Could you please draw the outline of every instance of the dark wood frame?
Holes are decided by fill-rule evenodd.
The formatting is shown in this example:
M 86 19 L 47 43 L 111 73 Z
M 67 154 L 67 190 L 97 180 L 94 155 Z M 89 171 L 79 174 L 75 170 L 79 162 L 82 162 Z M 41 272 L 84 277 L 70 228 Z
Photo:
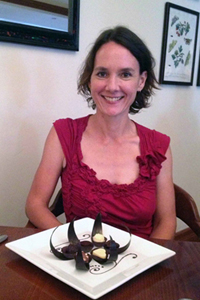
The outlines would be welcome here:
M 197 81 L 197 86 L 200 86 L 200 54 L 199 57 L 199 64 L 198 68 Z
M 194 68 L 195 62 L 196 47 L 197 41 L 198 28 L 199 20 L 199 13 L 195 11 L 167 2 L 165 8 L 164 26 L 163 31 L 163 38 L 162 45 L 161 60 L 160 71 L 159 82 L 162 84 L 183 85 L 192 85 L 193 83 Z M 169 80 L 165 78 L 165 72 L 167 57 L 167 53 L 168 39 L 172 38 L 169 31 L 170 23 L 170 11 L 171 9 L 175 9 L 177 10 L 188 14 L 188 20 L 191 15 L 193 15 L 196 19 L 195 25 L 196 23 L 196 25 L 193 32 L 194 40 L 192 50 L 193 55 L 191 59 L 192 59 L 192 62 L 190 72 L 190 78 L 188 81 L 185 79 L 181 80 L 181 76 L 179 76 L 175 79 L 172 80 L 173 76 L 171 76 L 171 81 L 169 78 Z M 187 35 L 184 35 L 185 46 L 186 48 L 187 46 L 186 39 L 188 43 L 191 40 L 187 39 Z M 175 63 L 175 59 L 173 62 L 173 56 L 172 54 L 168 54 L 171 59 L 172 63 L 176 64 Z M 177 52 L 176 45 L 173 50 Z M 182 59 L 180 63 L 182 63 L 184 59 Z M 178 33 L 174 33 L 176 34 L 176 36 L 178 36 Z M 178 37 L 177 37 L 177 41 L 180 38 Z M 179 74 L 184 76 L 184 72 L 183 74 Z M 185 63 L 186 61 L 188 59 L 185 59 Z M 175 23 L 174 21 L 174 25 L 175 27 Z M 178 19 L 177 22 L 179 22 Z M 177 48 L 180 49 L 180 47 Z
M 52 12 L 63 15 L 68 16 L 68 9 L 66 8 L 55 5 L 49 4 L 41 1 L 27 0 L 1 0 L 4 2 L 15 4 L 17 4 L 21 6 L 24 6 L 39 9 L 50 12 Z
M 30 26 L 15 23 L 0 21 L 0 41 L 7 42 L 17 43 L 29 45 L 47 47 L 75 51 L 79 51 L 79 24 L 80 4 L 80 0 L 69 0 L 69 10 L 68 23 L 69 25 L 68 32 L 65 32 Z M 54 9 L 56 8 L 48 5 L 44 7 L 48 10 L 50 9 Z M 29 1 L 23 0 L 24 5 L 33 2 Z M 5 1 L 8 2 L 22 2 L 21 1 L 14 1 Z M 37 3 L 41 4 L 40 2 Z

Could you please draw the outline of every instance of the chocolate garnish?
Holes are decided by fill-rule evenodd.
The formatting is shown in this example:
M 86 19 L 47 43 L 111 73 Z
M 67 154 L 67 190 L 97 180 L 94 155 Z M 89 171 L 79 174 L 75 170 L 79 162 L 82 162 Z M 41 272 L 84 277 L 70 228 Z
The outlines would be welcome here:
M 109 240 L 105 243 L 104 247 L 107 249 L 109 249 L 111 246 L 111 240 Z M 116 248 L 119 248 L 119 244 L 115 242 L 116 244 Z
M 122 253 L 126 250 L 127 250 L 130 245 L 131 241 L 131 233 L 128 227 L 124 225 L 123 224 L 124 229 L 125 227 L 129 234 L 129 242 L 125 245 L 121 247 L 118 248 L 118 254 Z
M 78 249 L 78 245 L 73 244 L 69 244 L 69 245 L 62 248 L 62 252 L 64 253 L 73 254 L 77 253 Z
M 110 263 L 117 260 L 118 256 L 118 244 L 113 240 L 111 236 L 110 235 L 109 248 L 96 248 L 92 250 L 91 254 L 93 259 L 101 264 L 105 264 Z M 94 254 L 94 251 L 98 249 L 101 249 L 105 251 L 106 255 L 105 259 Z
M 69 225 L 68 230 L 68 240 L 70 244 L 75 244 L 75 245 L 79 243 L 79 240 L 75 232 L 74 225 L 74 220 L 72 220 Z
M 94 223 L 92 231 L 92 241 L 95 246 L 98 247 L 104 246 L 105 243 L 107 239 L 103 236 L 102 223 L 101 218 L 101 214 L 99 213 L 96 218 L 94 222 Z M 101 242 L 95 241 L 94 238 L 97 234 L 102 235 L 102 237 L 105 239 Z
M 102 264 L 106 263 L 108 255 L 108 253 L 106 249 L 102 248 L 94 248 L 91 252 L 92 259 L 93 259 L 99 263 Z M 94 254 L 95 250 L 98 250 L 96 249 L 101 249 L 105 251 L 106 256 L 107 257 L 103 258 L 99 256 Z
M 80 243 L 81 247 L 84 252 L 90 252 L 92 250 L 93 246 L 92 242 L 88 241 L 81 241 Z
M 53 245 L 52 241 L 52 237 L 55 231 L 58 227 L 55 228 L 52 233 L 50 239 L 50 247 L 53 254 L 58 258 L 62 260 L 66 260 L 75 259 L 76 263 L 76 269 L 87 270 L 89 269 L 89 263 L 92 258 L 101 264 L 105 264 L 113 262 L 117 260 L 119 254 L 127 250 L 130 245 L 131 241 L 131 233 L 128 227 L 122 226 L 126 229 L 130 236 L 130 238 L 127 244 L 121 247 L 118 243 L 113 240 L 110 235 L 110 240 L 107 241 L 107 238 L 103 235 L 101 218 L 101 214 L 99 213 L 96 218 L 93 226 L 91 240 L 92 238 L 92 243 L 89 241 L 80 241 L 77 236 L 75 232 L 74 225 L 74 220 L 69 224 L 68 231 L 68 237 L 69 245 L 63 247 L 61 252 L 56 249 Z M 101 249 L 105 251 L 106 258 L 102 258 L 94 254 L 94 250 Z M 101 242 L 95 241 L 93 238 L 96 234 L 102 235 L 105 241 Z M 92 250 L 93 246 L 99 247 Z
M 118 246 L 119 244 L 114 241 L 110 235 L 110 241 L 109 245 L 110 245 L 109 249 L 107 249 L 107 251 L 109 255 L 108 259 L 107 259 L 106 263 L 109 263 L 117 260 L 118 256 Z
M 74 252 L 73 254 L 71 253 L 66 253 L 60 252 L 53 246 L 52 241 L 52 237 L 54 233 L 58 227 L 56 227 L 53 231 L 50 238 L 50 247 L 53 254 L 58 258 L 62 260 L 67 260 L 74 259 Z
M 89 263 L 91 260 L 90 256 L 82 251 L 81 246 L 79 245 L 77 254 L 76 254 L 75 258 L 76 264 L 76 268 L 80 270 L 84 270 L 88 271 L 89 269 Z
M 92 233 L 92 237 L 97 234 L 97 233 L 102 234 L 102 227 L 101 214 L 99 213 L 96 218 L 94 223 Z
M 69 245 L 62 248 L 62 252 L 59 251 L 53 246 L 52 241 L 52 237 L 55 231 L 58 227 L 55 228 L 52 233 L 50 240 L 50 247 L 53 254 L 58 258 L 62 260 L 67 260 L 74 259 L 74 257 L 78 250 L 78 246 L 79 240 L 75 232 L 74 227 L 74 220 L 70 222 L 68 229 L 68 237 Z

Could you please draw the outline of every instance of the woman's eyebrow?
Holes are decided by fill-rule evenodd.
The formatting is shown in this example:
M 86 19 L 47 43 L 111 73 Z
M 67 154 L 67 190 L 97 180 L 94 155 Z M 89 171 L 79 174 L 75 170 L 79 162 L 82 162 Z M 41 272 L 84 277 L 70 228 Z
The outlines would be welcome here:
M 135 72 L 135 69 L 134 69 L 130 67 L 126 67 L 128 68 L 124 68 L 120 69 L 121 71 L 126 72 Z
M 98 66 L 93 69 L 96 71 L 106 71 L 107 69 L 107 68 L 100 66 Z
M 118 70 L 121 72 L 135 72 L 135 69 L 134 69 L 130 67 L 125 67 L 127 68 L 122 68 Z M 105 71 L 109 69 L 107 68 L 102 66 L 98 66 L 93 69 L 96 71 Z

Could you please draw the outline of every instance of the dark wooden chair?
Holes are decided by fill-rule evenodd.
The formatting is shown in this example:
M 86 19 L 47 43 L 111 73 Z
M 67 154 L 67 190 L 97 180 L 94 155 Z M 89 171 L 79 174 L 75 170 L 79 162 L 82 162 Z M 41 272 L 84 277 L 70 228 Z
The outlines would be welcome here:
M 174 184 L 175 194 L 176 208 L 176 212 L 177 218 L 181 219 L 184 223 L 186 223 L 189 227 L 196 235 L 200 240 L 200 218 L 198 210 L 196 204 L 194 200 L 185 190 L 178 186 L 178 185 Z M 57 217 L 63 213 L 64 211 L 63 207 L 62 190 L 60 189 L 57 194 L 54 201 L 50 207 L 49 208 L 52 213 Z M 31 222 L 29 221 L 26 226 L 27 227 L 31 227 L 33 226 Z
M 57 194 L 55 198 L 55 199 L 52 204 L 49 208 L 52 213 L 57 217 L 61 215 L 63 212 L 64 214 L 63 201 L 62 194 L 62 190 L 60 189 Z
M 190 229 L 194 232 L 199 239 L 200 242 L 200 218 L 198 210 L 195 202 L 191 195 L 185 191 L 185 190 L 178 186 L 179 185 L 174 184 L 175 193 L 176 207 L 176 216 L 186 224 L 187 224 Z M 177 233 L 177 237 L 179 236 Z

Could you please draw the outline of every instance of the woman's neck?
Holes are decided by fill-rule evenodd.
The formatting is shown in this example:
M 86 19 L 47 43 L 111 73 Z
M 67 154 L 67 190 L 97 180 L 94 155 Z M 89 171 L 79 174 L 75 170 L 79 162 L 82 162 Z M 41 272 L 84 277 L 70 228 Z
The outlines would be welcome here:
M 90 130 L 92 130 L 97 135 L 103 139 L 109 138 L 112 139 L 119 139 L 129 135 L 134 136 L 132 135 L 136 136 L 137 134 L 136 126 L 135 125 L 129 117 L 123 118 L 120 116 L 106 116 L 97 113 L 90 117 Z

